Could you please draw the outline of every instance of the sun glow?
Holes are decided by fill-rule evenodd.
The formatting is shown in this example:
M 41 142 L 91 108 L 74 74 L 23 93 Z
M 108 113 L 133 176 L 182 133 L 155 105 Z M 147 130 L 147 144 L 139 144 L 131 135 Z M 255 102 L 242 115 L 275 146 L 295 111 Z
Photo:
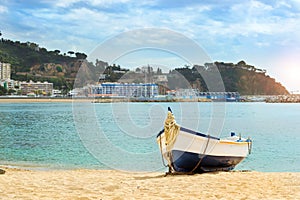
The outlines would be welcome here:
M 296 91 L 300 91 L 300 58 L 298 54 L 299 50 L 298 48 L 294 48 L 292 49 L 287 49 L 283 50 L 276 55 L 275 54 L 272 58 L 274 63 L 272 66 L 272 70 L 274 78 L 284 86 L 285 86 L 288 91 L 291 92 Z
M 300 63 L 298 62 L 285 62 L 287 63 L 282 63 L 282 69 L 279 74 L 280 78 L 283 82 L 282 83 L 285 87 L 286 85 L 287 90 L 291 91 L 295 91 L 300 90 Z
M 291 89 L 294 90 L 300 90 L 300 63 L 298 66 L 294 66 L 298 63 L 294 63 L 296 64 L 293 66 L 289 66 L 285 72 L 289 85 L 291 85 Z

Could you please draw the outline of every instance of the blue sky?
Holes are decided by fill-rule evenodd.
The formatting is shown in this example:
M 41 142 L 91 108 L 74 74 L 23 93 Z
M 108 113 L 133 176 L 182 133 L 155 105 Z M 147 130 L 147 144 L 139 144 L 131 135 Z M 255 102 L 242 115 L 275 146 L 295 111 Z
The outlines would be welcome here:
M 142 0 L 138 1 L 128 0 L 41 0 L 37 1 L 31 0 L 2 0 L 0 7 L 0 29 L 4 38 L 26 42 L 29 41 L 34 42 L 50 50 L 58 49 L 65 53 L 69 50 L 83 52 L 89 55 L 100 45 L 126 32 L 137 29 L 150 28 L 161 28 L 173 31 L 177 34 L 181 34 L 195 42 L 205 51 L 212 61 L 236 62 L 243 60 L 247 63 L 266 70 L 269 75 L 284 85 L 289 91 L 300 90 L 300 1 L 294 0 L 265 1 L 253 0 L 249 1 L 231 0 L 204 0 L 200 1 L 192 0 Z M 154 64 L 178 66 L 183 65 L 185 62 L 172 54 L 158 54 L 145 51 L 147 53 L 135 53 L 121 58 L 116 61 L 123 66 L 136 66 L 144 64 Z M 164 34 L 159 37 L 146 36 L 147 41 L 154 38 L 160 42 L 169 42 L 181 44 L 185 44 L 184 40 L 177 39 L 173 40 Z M 130 45 L 131 40 L 126 39 L 121 43 L 125 46 Z M 192 53 L 190 49 L 183 45 L 182 49 Z M 134 63 L 134 57 L 138 62 Z

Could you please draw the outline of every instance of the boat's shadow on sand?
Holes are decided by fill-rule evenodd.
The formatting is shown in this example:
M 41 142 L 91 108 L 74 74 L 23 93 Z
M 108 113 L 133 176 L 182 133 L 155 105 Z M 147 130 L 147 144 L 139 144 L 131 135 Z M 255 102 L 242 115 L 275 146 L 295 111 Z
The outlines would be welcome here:
M 180 173 L 176 172 L 172 173 L 165 173 L 157 175 L 150 176 L 152 175 L 146 176 L 134 177 L 134 179 L 139 180 L 156 179 L 158 179 L 166 177 L 183 176 L 192 176 L 205 175 L 203 174 L 210 175 L 216 175 L 222 173 L 240 173 L 251 172 L 251 170 L 235 170 L 233 171 L 217 171 L 213 172 L 199 173 Z
M 0 174 L 5 174 L 5 170 L 0 169 Z

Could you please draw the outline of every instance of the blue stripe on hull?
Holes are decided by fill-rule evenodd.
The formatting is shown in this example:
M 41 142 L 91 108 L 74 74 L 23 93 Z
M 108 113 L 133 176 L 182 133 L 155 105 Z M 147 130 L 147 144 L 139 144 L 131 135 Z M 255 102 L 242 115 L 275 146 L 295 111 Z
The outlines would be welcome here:
M 194 171 L 197 172 L 221 171 L 226 171 L 231 170 L 239 163 L 244 159 L 244 157 L 222 156 L 215 156 L 199 154 L 188 152 L 186 152 L 175 150 L 172 151 L 173 158 L 173 162 L 174 170 L 178 172 L 191 172 L 197 164 L 198 163 L 200 159 L 202 159 L 198 168 Z

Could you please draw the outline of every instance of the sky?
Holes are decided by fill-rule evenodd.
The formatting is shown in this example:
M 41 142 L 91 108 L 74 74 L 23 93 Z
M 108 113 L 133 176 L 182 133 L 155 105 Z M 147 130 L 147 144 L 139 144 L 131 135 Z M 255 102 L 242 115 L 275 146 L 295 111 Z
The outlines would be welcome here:
M 300 0 L 276 0 L 272 1 L 252 0 L 201 0 L 141 0 L 137 1 L 129 0 L 41 0 L 2 0 L 0 6 L 0 29 L 3 38 L 24 42 L 30 41 L 50 50 L 58 49 L 62 52 L 74 51 L 86 53 L 89 59 L 96 55 L 101 60 L 117 63 L 125 67 L 134 67 L 142 65 L 151 64 L 166 66 L 182 66 L 187 63 L 198 64 L 193 62 L 207 62 L 207 59 L 194 60 L 193 54 L 202 54 L 211 61 L 229 62 L 236 63 L 243 60 L 248 64 L 267 70 L 267 74 L 281 83 L 290 91 L 300 91 Z M 121 44 L 123 51 L 117 51 Z M 202 52 L 198 47 L 202 48 Z

